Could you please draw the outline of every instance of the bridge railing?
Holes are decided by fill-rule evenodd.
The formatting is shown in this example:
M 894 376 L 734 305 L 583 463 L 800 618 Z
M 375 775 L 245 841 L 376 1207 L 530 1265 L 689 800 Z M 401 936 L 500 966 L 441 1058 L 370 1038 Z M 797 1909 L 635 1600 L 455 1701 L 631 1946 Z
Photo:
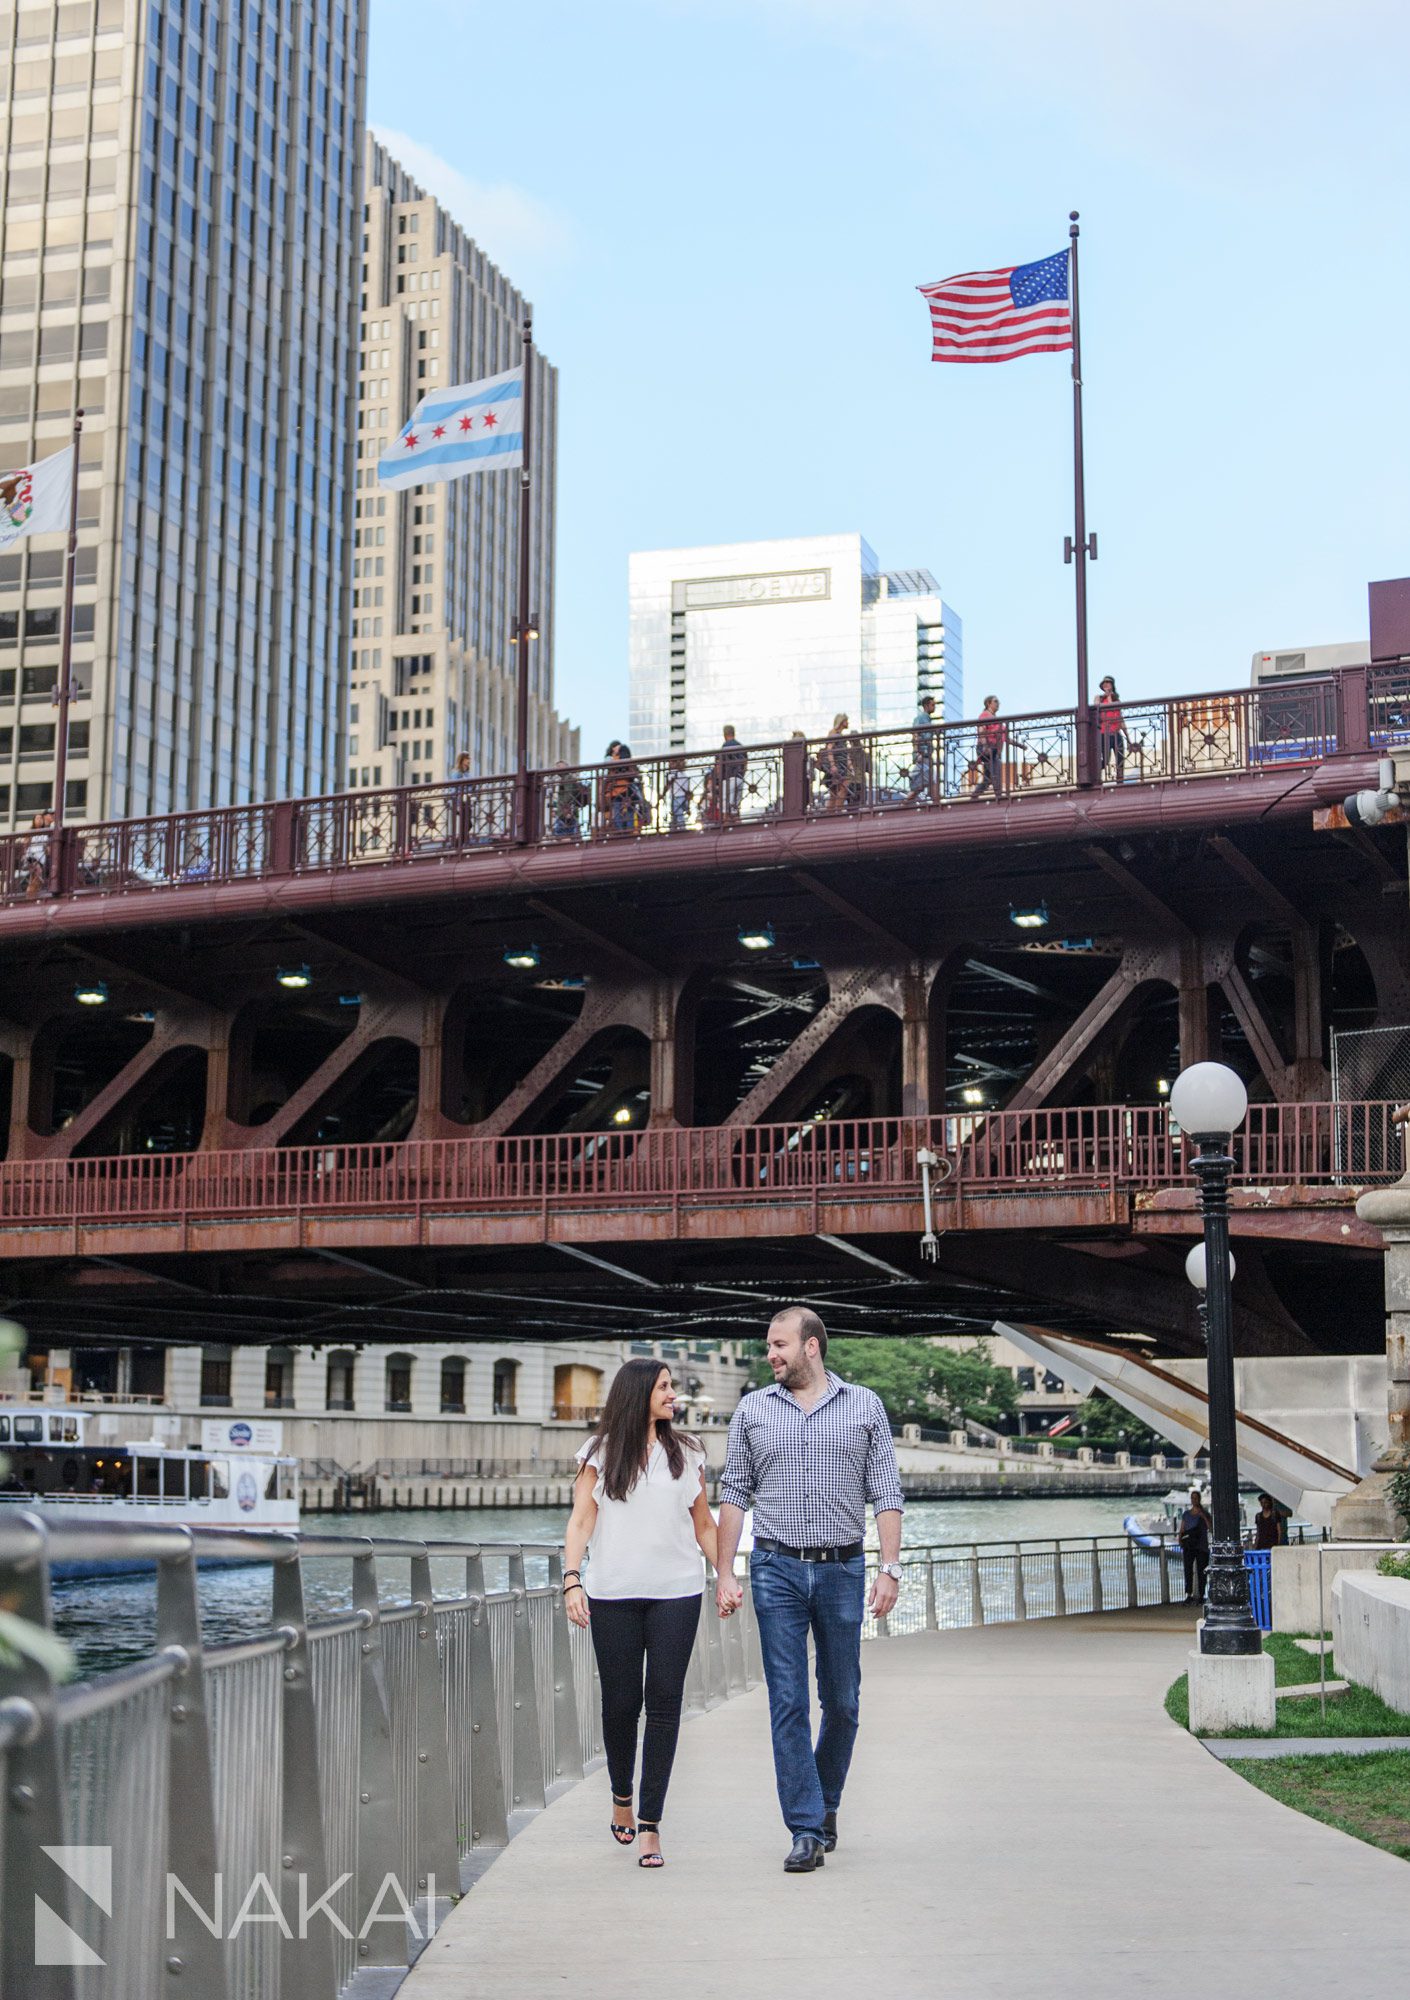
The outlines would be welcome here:
M 215 2000 L 332 2000 L 366 1990 L 388 1995 L 448 1908 L 519 1824 L 601 1757 L 600 1694 L 589 1634 L 567 1623 L 556 1547 L 49 1522 L 32 1513 L 0 1522 L 0 1602 L 52 1632 L 54 1564 L 116 1560 L 157 1566 L 156 1646 L 139 1661 L 62 1686 L 33 1658 L 0 1665 L 0 1987 L 3 2000 L 138 2000 L 176 1989 Z M 271 1616 L 262 1630 L 235 1644 L 203 1645 L 197 1558 L 272 1564 Z M 687 1681 L 687 1705 L 700 1710 L 743 1691 L 762 1677 L 749 1591 L 737 1620 L 702 1616 Z M 310 1562 L 352 1573 L 346 1614 L 309 1617 Z M 65 1869 L 62 1854 L 86 1849 L 85 1865 Z
M 513 846 L 519 838 L 512 776 L 494 776 L 71 826 L 58 839 L 38 829 L 0 837 L 0 904 L 53 895 L 109 895 L 359 869 L 420 859 L 432 864 Z M 954 808 L 975 799 L 985 766 L 982 722 L 968 721 L 790 739 L 532 773 L 525 837 L 531 846 L 688 837 L 738 826 L 921 807 Z M 1100 779 L 1133 783 L 1195 779 L 1320 761 L 1340 749 L 1362 751 L 1410 739 L 1410 675 L 1403 666 L 1352 670 L 1322 680 L 1123 703 L 1121 755 L 1092 719 L 1093 766 Z M 1004 792 L 1019 797 L 1071 789 L 1077 782 L 1077 719 L 1073 710 L 1001 717 L 1000 779 Z
M 841 1193 L 920 1196 L 920 1150 L 937 1152 L 935 1194 L 939 1202 L 1040 1192 L 1151 1191 L 1178 1184 L 1186 1175 L 1184 1147 L 1164 1105 L 1124 1105 L 1009 1111 L 948 1117 L 529 1135 L 179 1154 L 138 1154 L 0 1163 L 0 1222 L 161 1218 L 496 1207 L 528 1209 L 600 1202 L 747 1201 Z M 1399 1176 L 1403 1154 L 1392 1101 L 1253 1105 L 1232 1146 L 1238 1185 L 1355 1185 Z

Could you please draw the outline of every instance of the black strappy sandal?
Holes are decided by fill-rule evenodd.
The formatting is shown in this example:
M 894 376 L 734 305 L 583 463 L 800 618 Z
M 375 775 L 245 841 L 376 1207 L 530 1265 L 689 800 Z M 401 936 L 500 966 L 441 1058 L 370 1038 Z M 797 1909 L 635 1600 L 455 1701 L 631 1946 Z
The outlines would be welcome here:
M 638 1867 L 645 1869 L 656 1869 L 665 1866 L 664 1856 L 659 1853 L 652 1854 L 642 1853 L 638 1858 Z M 659 1833 L 659 1822 L 638 1821 L 638 1829 L 643 1832 Z
M 629 1845 L 635 1840 L 637 1830 L 636 1826 L 622 1827 L 614 1821 L 609 1823 L 609 1829 L 615 1841 L 620 1845 Z M 611 1799 L 614 1805 L 631 1807 L 632 1803 L 631 1795 L 621 1798 L 614 1794 Z

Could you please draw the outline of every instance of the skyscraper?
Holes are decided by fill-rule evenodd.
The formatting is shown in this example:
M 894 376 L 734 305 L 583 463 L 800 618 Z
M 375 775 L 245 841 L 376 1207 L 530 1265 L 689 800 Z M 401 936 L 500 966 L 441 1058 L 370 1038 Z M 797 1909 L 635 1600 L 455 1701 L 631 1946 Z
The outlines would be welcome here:
M 779 741 L 798 728 L 821 735 L 842 710 L 856 729 L 909 725 L 922 695 L 935 695 L 937 721 L 959 719 L 962 700 L 962 625 L 928 570 L 882 571 L 863 536 L 850 534 L 636 553 L 629 561 L 631 744 L 644 755 L 706 747 L 719 741 L 724 724 L 733 724 L 744 743 Z
M 366 0 L 24 0 L 0 10 L 0 140 L 8 173 L 0 229 L 0 462 L 19 466 L 63 447 L 76 403 L 85 409 L 81 478 L 68 806 L 71 818 L 109 817 L 324 790 L 337 784 L 349 605 L 348 554 L 356 375 L 356 295 Z M 48 536 L 0 557 L 0 826 L 47 805 L 53 769 L 63 538 Z
M 346 783 L 352 788 L 444 779 L 462 751 L 476 773 L 505 772 L 515 765 L 516 658 L 510 634 L 515 613 L 520 482 L 518 472 L 497 471 L 391 494 L 378 486 L 378 463 L 422 395 L 519 366 L 526 302 L 449 214 L 424 192 L 376 140 L 368 137 L 361 273 L 361 370 L 354 530 L 352 690 L 349 704 Z M 536 352 L 533 388 L 531 596 L 541 635 L 530 647 L 530 764 L 540 767 L 577 759 L 579 737 L 553 711 L 554 555 L 557 371 Z

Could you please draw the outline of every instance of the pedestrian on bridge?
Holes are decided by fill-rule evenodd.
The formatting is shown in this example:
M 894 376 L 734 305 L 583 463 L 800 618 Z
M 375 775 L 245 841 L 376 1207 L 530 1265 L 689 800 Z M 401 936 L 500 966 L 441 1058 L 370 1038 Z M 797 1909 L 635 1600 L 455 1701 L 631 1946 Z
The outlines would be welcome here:
M 937 701 L 933 695 L 927 694 L 920 697 L 913 725 L 913 744 L 914 754 L 909 787 L 912 800 L 927 796 L 933 803 L 937 797 L 935 781 L 935 733 L 934 716 Z
M 748 757 L 745 747 L 738 742 L 735 726 L 726 724 L 723 729 L 723 740 L 716 754 L 713 776 L 717 787 L 723 824 L 737 824 L 740 815 Z
M 982 715 L 976 729 L 976 753 L 981 775 L 972 795 L 977 800 L 988 787 L 996 801 L 1003 796 L 1003 761 L 1008 739 L 1007 725 L 999 719 L 1000 698 L 991 694 L 984 699 Z
M 818 1315 L 797 1305 L 776 1314 L 767 1334 L 767 1355 L 775 1383 L 744 1397 L 731 1421 L 721 1495 L 716 1598 L 720 1616 L 730 1616 L 743 1600 L 733 1567 L 747 1508 L 755 1506 L 750 1582 L 768 1686 L 777 1796 L 794 1844 L 784 1864 L 787 1873 L 813 1872 L 838 1843 L 837 1817 L 858 1728 L 865 1585 L 865 1514 L 869 1502 L 875 1514 L 882 1561 L 866 1607 L 879 1619 L 894 1607 L 898 1592 L 903 1500 L 887 1413 L 874 1391 L 845 1382 L 826 1369 L 827 1333 Z M 810 1633 L 814 1642 L 821 1725 L 815 1744 L 812 1736 L 808 1651 Z
M 677 1743 L 685 1679 L 699 1620 L 704 1586 L 701 1556 L 717 1561 L 717 1527 L 705 1494 L 703 1446 L 674 1427 L 675 1397 L 670 1369 L 658 1360 L 642 1357 L 627 1361 L 614 1378 L 595 1432 L 577 1454 L 580 1464 L 564 1548 L 564 1591 L 566 1614 L 575 1625 L 590 1628 L 602 1687 L 603 1737 L 613 1796 L 612 1838 L 625 1847 L 641 1833 L 640 1867 L 661 1867 L 659 1828 Z M 646 1713 L 637 1819 L 632 1821 L 638 1730 L 643 1704 Z M 581 1563 L 590 1555 L 585 1587 Z
M 1116 783 L 1123 784 L 1127 740 L 1119 696 L 1114 678 L 1108 675 L 1102 678 L 1096 703 L 1101 767 L 1104 780 L 1109 762 L 1114 762 Z
M 815 760 L 816 769 L 823 781 L 826 793 L 826 812 L 833 813 L 842 811 L 847 801 L 851 761 L 848 740 L 849 718 L 846 712 L 838 712 Z

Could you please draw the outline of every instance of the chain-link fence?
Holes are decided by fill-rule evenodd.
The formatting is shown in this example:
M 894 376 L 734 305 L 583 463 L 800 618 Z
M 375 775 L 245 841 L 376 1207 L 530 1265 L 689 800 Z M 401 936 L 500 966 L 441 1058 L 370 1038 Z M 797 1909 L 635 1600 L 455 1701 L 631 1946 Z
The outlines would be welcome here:
M 1410 1025 L 1334 1031 L 1331 1037 L 1331 1075 L 1334 1101 L 1339 1105 L 1372 1102 L 1410 1102 Z M 1398 1171 L 1402 1165 L 1394 1129 L 1380 1122 L 1357 1119 L 1337 1120 L 1335 1129 L 1336 1165 L 1339 1177 L 1355 1181 L 1367 1175 Z

